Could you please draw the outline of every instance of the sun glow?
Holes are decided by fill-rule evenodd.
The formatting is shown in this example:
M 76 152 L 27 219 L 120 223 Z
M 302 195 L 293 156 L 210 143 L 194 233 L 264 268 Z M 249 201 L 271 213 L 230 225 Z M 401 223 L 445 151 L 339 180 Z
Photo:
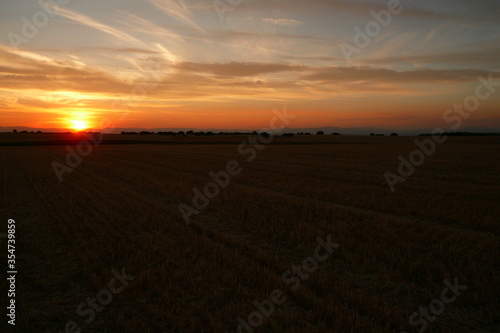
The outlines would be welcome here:
M 71 120 L 72 126 L 72 128 L 79 131 L 86 129 L 88 127 L 86 122 L 81 120 L 73 120 L 72 122 Z

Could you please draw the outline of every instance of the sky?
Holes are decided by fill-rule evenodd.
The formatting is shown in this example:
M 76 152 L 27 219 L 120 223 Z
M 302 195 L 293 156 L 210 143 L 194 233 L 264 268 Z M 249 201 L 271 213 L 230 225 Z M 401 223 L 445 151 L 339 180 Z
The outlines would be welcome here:
M 99 129 L 106 127 L 224 129 L 258 129 L 268 125 L 275 109 L 285 108 L 295 117 L 289 127 L 300 128 L 323 127 L 374 127 L 400 129 L 447 127 L 443 115 L 447 109 L 475 93 L 479 77 L 500 79 L 500 1 L 496 0 L 390 0 L 386 1 L 336 0 L 66 0 L 19 1 L 0 0 L 0 126 L 27 126 L 36 128 Z M 463 122 L 463 126 L 476 126 L 500 129 L 500 94 L 497 89 Z

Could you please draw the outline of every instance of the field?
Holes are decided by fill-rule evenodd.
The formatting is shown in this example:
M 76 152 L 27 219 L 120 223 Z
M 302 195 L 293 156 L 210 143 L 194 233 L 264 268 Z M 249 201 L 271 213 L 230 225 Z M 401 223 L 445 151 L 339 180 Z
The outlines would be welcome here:
M 66 163 L 68 142 L 74 146 L 80 138 L 43 134 L 0 134 L 1 206 L 1 233 L 7 234 L 7 219 L 16 220 L 17 302 L 16 331 L 25 333 L 67 332 L 239 332 L 268 332 L 500 332 L 499 298 L 500 137 L 450 137 L 392 193 L 384 177 L 385 171 L 397 172 L 399 154 L 407 158 L 416 147 L 411 137 L 312 136 L 278 137 L 268 145 L 259 146 L 252 161 L 238 152 L 238 146 L 247 136 L 174 137 L 110 135 L 59 181 L 51 165 L 54 161 Z M 229 161 L 236 161 L 241 169 L 213 199 L 186 223 L 179 209 L 180 204 L 193 207 L 194 187 L 202 192 L 206 184 L 213 181 L 209 173 L 226 170 Z M 329 238 L 339 246 L 317 246 Z M 6 261 L 6 241 L 2 239 L 2 260 Z M 129 276 L 119 283 L 115 276 L 124 272 Z M 92 307 L 87 301 L 97 296 L 99 303 Z M 448 285 L 464 286 L 454 291 Z M 4 279 L 2 291 L 9 288 Z

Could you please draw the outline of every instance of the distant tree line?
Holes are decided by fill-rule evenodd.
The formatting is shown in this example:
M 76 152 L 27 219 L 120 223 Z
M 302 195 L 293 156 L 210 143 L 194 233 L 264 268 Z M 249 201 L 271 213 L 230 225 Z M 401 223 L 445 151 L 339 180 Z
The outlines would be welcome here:
M 385 136 L 385 134 L 377 133 L 379 134 L 375 133 L 370 133 L 370 136 Z M 391 136 L 399 136 L 399 134 L 394 132 L 389 135 Z
M 211 131 L 203 132 L 205 131 L 196 132 L 191 130 L 189 131 L 180 131 L 176 132 L 172 131 L 161 131 L 155 132 L 151 131 L 132 132 L 122 131 L 121 134 L 126 135 L 158 135 L 181 136 L 185 136 L 190 135 L 199 136 L 203 136 L 226 135 L 248 135 L 251 133 L 235 132 L 220 132 L 216 133 Z M 252 134 L 258 134 L 255 130 Z
M 13 133 L 42 133 L 42 131 L 35 131 L 37 132 L 33 131 L 22 131 L 18 132 L 16 128 L 15 130 L 14 128 Z
M 160 131 L 156 132 L 152 131 L 142 131 L 138 132 L 130 131 L 122 131 L 121 135 L 159 135 L 182 136 L 192 135 L 197 136 L 233 135 L 259 135 L 263 137 L 269 137 L 269 133 L 256 131 L 250 132 L 216 132 L 208 131 L 206 132 L 202 131 L 196 132 L 192 130 L 188 131 L 180 131 L 176 132 L 172 131 Z M 500 136 L 500 133 L 483 133 L 461 132 L 445 132 L 444 135 L 451 136 Z M 296 133 L 283 133 L 282 137 L 292 137 L 296 135 L 313 135 L 309 132 L 298 132 Z M 13 129 L 12 133 L 45 133 L 49 134 L 48 132 L 36 131 L 26 131 L 28 130 L 18 131 L 17 129 Z M 80 131 L 77 133 L 97 134 L 101 134 L 101 132 L 84 131 Z M 385 136 L 385 134 L 372 132 L 369 136 Z M 325 135 L 324 131 L 318 131 L 315 135 Z M 434 134 L 419 134 L 419 136 L 431 136 Z M 399 134 L 394 132 L 389 135 L 391 136 L 399 136 Z M 341 135 L 335 132 L 330 135 Z M 66 134 L 70 134 L 73 132 L 63 132 Z
M 37 131 L 26 131 L 28 130 L 19 131 L 16 129 L 15 129 L 11 132 L 16 133 L 21 133 L 26 134 L 24 133 L 37 134 L 62 134 L 59 132 L 43 132 L 39 130 Z M 101 134 L 101 132 L 85 131 L 80 131 L 76 133 L 89 134 Z M 67 131 L 63 133 L 66 134 L 73 134 L 73 132 Z
M 449 136 L 500 136 L 500 133 L 480 133 L 462 132 L 444 132 L 443 136 L 444 135 Z M 419 134 L 419 136 L 431 136 L 436 134 Z
M 254 131 L 250 133 L 248 132 L 214 132 L 210 131 L 204 132 L 205 131 L 196 132 L 192 130 L 188 131 L 180 131 L 176 132 L 172 131 L 157 131 L 159 132 L 147 131 L 136 132 L 130 131 L 122 131 L 121 134 L 124 135 L 158 135 L 181 136 L 193 135 L 196 136 L 204 136 L 227 135 L 259 135 L 263 137 L 268 137 L 271 135 L 266 132 L 262 132 Z M 298 133 L 283 133 L 282 136 L 285 137 L 291 137 L 295 135 L 313 135 L 307 132 L 300 132 Z M 322 131 L 318 131 L 315 135 L 323 135 L 326 134 Z M 332 133 L 332 135 L 340 135 L 340 133 Z

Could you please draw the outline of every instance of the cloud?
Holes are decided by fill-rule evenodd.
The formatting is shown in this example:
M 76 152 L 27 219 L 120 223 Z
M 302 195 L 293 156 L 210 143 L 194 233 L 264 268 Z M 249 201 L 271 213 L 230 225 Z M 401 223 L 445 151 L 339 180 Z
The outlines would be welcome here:
M 175 40 L 186 44 L 182 35 L 175 33 L 168 29 L 163 26 L 161 27 L 152 22 L 151 20 L 145 19 L 136 15 L 121 10 L 117 10 L 117 12 L 120 16 L 119 22 L 124 25 L 136 32 L 140 32 L 146 34 L 149 38 L 153 34 Z M 198 28 L 195 29 L 198 31 Z
M 404 83 L 454 83 L 472 81 L 476 80 L 478 76 L 486 76 L 492 73 L 484 70 L 468 69 L 436 70 L 430 69 L 422 69 L 406 71 L 398 71 L 386 69 L 367 67 L 330 67 L 317 70 L 310 74 L 305 75 L 300 79 L 312 81 L 340 82 L 345 81 L 349 82 L 360 81 L 385 82 L 389 83 L 393 82 Z
M 126 47 L 122 48 L 118 47 L 88 47 L 84 48 L 81 48 L 81 50 L 88 50 L 107 51 L 121 53 L 130 53 L 149 54 L 161 54 L 161 52 L 154 50 L 149 50 L 141 48 Z
M 244 62 L 216 63 L 204 63 L 182 62 L 173 66 L 176 68 L 188 71 L 211 73 L 216 75 L 229 76 L 254 76 L 262 74 L 275 73 L 289 71 L 301 71 L 306 68 L 303 66 L 291 65 L 287 64 L 271 63 Z
M 188 24 L 194 27 L 200 31 L 204 33 L 206 32 L 198 26 L 198 24 L 191 19 L 191 13 L 188 7 L 184 3 L 183 1 L 173 0 L 148 0 L 151 4 L 169 16 L 173 18 Z
M 289 13 L 296 14 L 297 12 L 304 13 L 326 13 L 330 14 L 333 12 L 348 12 L 352 14 L 369 15 L 371 10 L 378 11 L 387 9 L 387 1 L 376 2 L 372 1 L 333 0 L 310 0 L 306 1 L 300 0 L 276 0 L 272 1 L 266 0 L 253 0 L 251 1 L 244 1 L 237 7 L 246 11 L 265 12 Z M 439 20 L 445 19 L 462 20 L 468 18 L 471 11 L 468 11 L 469 15 L 464 15 L 448 13 L 444 13 L 436 10 L 429 10 L 421 9 L 404 1 L 400 1 L 405 9 L 399 16 Z M 215 11 L 215 6 L 211 6 L 195 5 L 194 8 L 202 10 Z M 463 6 L 471 6 L 466 0 L 461 0 Z M 455 2 L 449 2 L 449 8 L 457 7 Z M 481 19 L 480 15 L 473 15 L 474 19 Z M 496 0 L 486 0 L 492 3 Z
M 58 8 L 57 13 L 59 15 L 75 21 L 79 23 L 100 31 L 108 34 L 119 39 L 120 40 L 124 40 L 136 45 L 140 45 L 144 47 L 148 47 L 145 43 L 128 34 L 118 30 L 110 26 L 99 22 L 89 17 L 82 14 L 77 13 L 68 9 Z
M 0 88 L 4 89 L 25 90 L 33 89 L 51 91 L 64 90 L 68 90 L 100 93 L 105 92 L 113 93 L 124 92 L 130 89 L 129 84 L 116 79 L 111 76 L 99 71 L 86 68 L 79 65 L 75 65 L 70 61 L 61 61 L 48 58 L 32 52 L 12 50 L 0 47 L 0 63 L 7 64 L 0 67 L 0 75 L 2 75 L 2 80 L 0 84 Z
M 276 62 L 227 62 L 223 63 L 183 62 L 170 61 L 165 52 L 159 45 L 157 52 L 134 48 L 110 48 L 111 51 L 139 53 L 140 57 L 135 59 L 137 65 L 154 68 L 156 64 L 168 66 L 169 71 L 156 74 L 138 70 L 134 75 L 123 73 L 122 80 L 116 71 L 103 72 L 91 66 L 80 66 L 69 60 L 48 57 L 29 51 L 19 51 L 0 47 L 0 74 L 2 78 L 0 85 L 0 97 L 4 96 L 17 97 L 17 102 L 7 101 L 2 104 L 9 104 L 13 109 L 25 107 L 44 109 L 58 108 L 54 101 L 46 96 L 66 92 L 83 103 L 82 108 L 103 110 L 109 108 L 112 100 L 121 96 L 130 96 L 132 89 L 144 81 L 158 83 L 145 97 L 138 100 L 138 109 L 152 105 L 168 105 L 182 101 L 189 101 L 195 103 L 225 102 L 231 99 L 236 100 L 328 100 L 352 98 L 376 94 L 407 96 L 407 95 L 438 94 L 456 87 L 451 85 L 442 85 L 438 89 L 416 88 L 410 84 L 417 83 L 439 84 L 444 83 L 459 83 L 473 81 L 480 75 L 486 75 L 490 72 L 474 69 L 463 69 L 441 70 L 424 69 L 401 71 L 383 68 L 369 67 L 318 67 Z M 311 59 L 333 60 L 326 56 L 311 56 Z M 70 106 L 81 107 L 74 103 Z
M 286 57 L 287 59 L 300 60 L 322 61 L 333 62 L 337 62 L 339 61 L 344 62 L 345 60 L 345 58 L 341 57 L 321 56 L 299 56 L 291 55 Z
M 292 34 L 278 33 L 261 33 L 257 32 L 235 31 L 211 31 L 209 34 L 210 38 L 215 40 L 222 39 L 232 40 L 237 39 L 263 39 L 261 38 L 271 39 L 275 41 L 277 39 L 300 39 L 316 41 L 328 41 L 333 43 L 333 39 L 329 38 L 307 35 Z
M 296 27 L 300 26 L 304 24 L 304 22 L 297 20 L 293 19 L 279 18 L 281 19 L 271 18 L 262 18 L 261 20 L 265 23 L 267 23 L 280 26 L 287 26 Z
M 486 64 L 498 64 L 498 59 L 500 59 L 500 49 L 494 49 L 492 50 L 485 49 L 466 51 L 446 52 L 438 53 L 418 54 L 402 55 L 378 58 L 357 59 L 366 63 L 375 64 L 413 63 L 418 63 L 422 64 L 427 63 L 443 63 L 447 64 L 452 63 L 458 63 L 463 64 L 463 63 Z

